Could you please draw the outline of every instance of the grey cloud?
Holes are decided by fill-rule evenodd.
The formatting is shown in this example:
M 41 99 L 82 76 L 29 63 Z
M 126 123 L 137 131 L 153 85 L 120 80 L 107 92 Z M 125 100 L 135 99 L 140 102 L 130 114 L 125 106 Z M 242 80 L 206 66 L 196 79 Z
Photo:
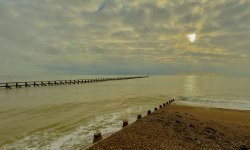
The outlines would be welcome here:
M 235 67 L 232 62 L 235 61 L 243 66 L 238 68 L 247 68 L 249 66 L 249 49 L 250 45 L 248 41 L 250 29 L 250 2 L 246 0 L 241 2 L 232 0 L 224 1 L 203 1 L 195 0 L 189 1 L 183 0 L 169 1 L 164 5 L 160 6 L 154 0 L 141 0 L 137 1 L 129 0 L 125 1 L 121 0 L 107 0 L 102 10 L 98 12 L 98 8 L 103 4 L 104 0 L 84 0 L 68 1 L 64 0 L 44 1 L 39 0 L 35 1 L 29 0 L 22 1 L 14 0 L 12 1 L 4 0 L 0 2 L 0 69 L 4 68 L 5 72 L 11 72 L 8 68 L 15 67 L 19 63 L 22 67 L 33 68 L 24 71 L 31 71 L 65 72 L 72 72 L 93 73 L 145 72 L 170 73 L 174 73 L 184 71 L 217 71 L 220 69 L 227 73 L 232 73 L 229 70 Z M 186 35 L 192 32 L 197 32 L 198 41 L 194 43 L 188 42 Z M 166 67 L 172 68 L 167 71 L 163 71 Z M 197 67 L 194 62 L 202 63 Z M 22 73 L 22 70 L 18 70 L 15 74 Z M 15 57 L 16 61 L 10 61 Z
M 196 22 L 203 17 L 199 14 L 187 14 L 185 15 L 178 20 L 182 23 L 191 23 Z

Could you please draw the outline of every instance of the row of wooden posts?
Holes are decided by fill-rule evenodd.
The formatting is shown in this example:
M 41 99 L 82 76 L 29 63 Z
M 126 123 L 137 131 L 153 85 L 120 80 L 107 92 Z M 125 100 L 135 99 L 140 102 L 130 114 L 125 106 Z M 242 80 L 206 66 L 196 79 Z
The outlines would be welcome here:
M 36 81 L 18 82 L 10 82 L 0 83 L 0 88 L 12 89 L 13 88 L 31 87 L 46 86 L 57 86 L 62 85 L 79 84 L 89 83 L 102 82 L 106 81 L 123 80 L 134 79 L 141 78 L 145 78 L 149 76 L 133 76 L 131 77 L 124 77 L 108 78 L 104 78 L 88 79 L 84 79 L 66 80 L 62 80 L 44 81 Z
M 94 143 L 98 142 L 98 141 L 102 140 L 102 135 L 100 131 L 98 131 L 94 133 L 93 142 Z M 163 107 L 168 105 L 175 101 L 175 99 L 173 99 L 168 101 L 167 102 L 162 104 L 163 105 L 159 105 L 159 109 L 164 108 Z M 126 127 L 127 125 L 128 127 L 128 120 L 126 119 L 124 120 L 123 121 L 122 128 Z M 139 114 L 137 117 L 137 121 L 138 120 L 142 119 L 142 115 Z M 148 110 L 147 115 L 150 115 L 152 113 L 151 110 Z M 157 111 L 158 109 L 156 106 L 154 109 L 154 111 Z

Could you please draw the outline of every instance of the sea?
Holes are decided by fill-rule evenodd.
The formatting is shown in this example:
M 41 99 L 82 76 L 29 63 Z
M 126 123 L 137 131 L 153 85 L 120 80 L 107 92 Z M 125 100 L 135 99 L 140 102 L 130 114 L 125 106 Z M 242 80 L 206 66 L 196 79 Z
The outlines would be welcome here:
M 155 75 L 151 75 L 147 78 L 112 81 L 93 83 L 74 85 L 67 85 L 43 87 L 35 87 L 15 89 L 0 89 L 0 150 L 7 150 L 77 150 L 86 148 L 92 144 L 93 136 L 96 131 L 100 131 L 104 138 L 108 136 L 122 128 L 122 121 L 128 118 L 129 124 L 135 121 L 138 114 L 145 116 L 148 110 L 152 110 L 170 99 L 177 99 L 174 103 L 178 104 L 203 107 L 210 107 L 243 110 L 250 110 L 250 77 L 237 77 L 213 75 L 167 75 L 163 76 Z M 57 75 L 55 76 L 23 76 L 18 77 L 12 76 L 0 76 L 0 82 L 28 81 L 41 80 L 76 79 L 86 79 L 110 77 L 123 77 L 126 75 L 110 75 L 106 76 L 100 75 L 93 75 L 89 76 L 81 75 Z

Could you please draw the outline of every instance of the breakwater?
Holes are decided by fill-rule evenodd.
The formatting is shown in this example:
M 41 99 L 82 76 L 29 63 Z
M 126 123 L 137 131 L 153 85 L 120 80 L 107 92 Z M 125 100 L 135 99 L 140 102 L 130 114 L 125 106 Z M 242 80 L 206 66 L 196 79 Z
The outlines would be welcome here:
M 154 112 L 153 112 L 150 110 L 147 111 L 147 116 L 148 116 L 157 111 L 158 110 L 159 110 L 171 104 L 176 100 L 174 99 L 170 99 L 172 100 L 168 100 L 165 104 L 164 102 L 161 106 L 160 104 L 158 109 L 157 107 L 154 108 Z M 102 136 L 102 134 L 99 130 L 94 133 L 93 141 L 93 145 L 92 145 L 85 149 L 91 148 L 92 147 L 103 139 Z M 129 125 L 128 120 L 126 119 L 124 119 L 122 124 L 122 128 L 123 128 Z M 143 118 L 141 114 L 138 114 L 137 116 L 137 120 L 141 120 Z
M 60 80 L 42 81 L 35 81 L 17 82 L 8 82 L 0 83 L 0 88 L 10 89 L 15 88 L 24 88 L 31 87 L 48 86 L 56 86 L 63 85 L 80 84 L 90 83 L 103 82 L 107 81 L 124 80 L 132 79 L 145 78 L 149 76 L 133 76 L 131 77 L 125 77 L 107 78 L 103 78 L 87 79 L 83 79 L 65 80 Z

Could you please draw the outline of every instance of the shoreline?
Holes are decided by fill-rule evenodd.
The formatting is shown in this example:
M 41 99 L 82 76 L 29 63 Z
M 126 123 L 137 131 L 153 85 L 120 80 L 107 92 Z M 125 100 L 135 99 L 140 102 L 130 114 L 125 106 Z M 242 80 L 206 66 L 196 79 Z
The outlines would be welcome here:
M 250 110 L 240 110 L 219 108 L 203 107 L 194 107 L 192 106 L 171 104 L 166 106 L 139 120 L 138 120 L 108 137 L 91 146 L 86 148 L 87 150 L 102 149 L 238 149 L 246 147 L 250 147 Z

